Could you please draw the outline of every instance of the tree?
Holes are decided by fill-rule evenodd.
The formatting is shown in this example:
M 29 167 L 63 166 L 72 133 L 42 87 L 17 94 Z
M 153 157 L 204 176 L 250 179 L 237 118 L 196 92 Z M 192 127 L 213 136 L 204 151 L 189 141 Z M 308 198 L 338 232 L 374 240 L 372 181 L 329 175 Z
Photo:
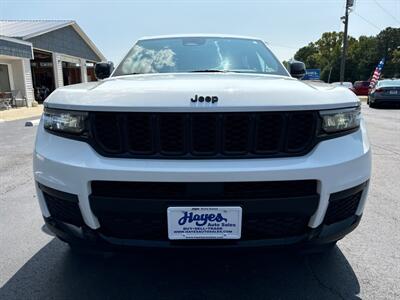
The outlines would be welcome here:
M 386 62 L 383 71 L 385 77 L 390 77 L 399 76 L 400 72 L 400 28 L 392 28 L 388 27 L 376 36 L 366 37 L 368 36 L 361 36 L 357 39 L 350 36 L 349 39 L 348 55 L 346 59 L 345 81 L 369 80 L 378 62 L 385 56 Z M 322 34 L 321 38 L 299 49 L 294 56 L 296 59 L 304 62 L 307 68 L 317 68 L 321 69 L 321 79 L 327 82 L 329 77 L 331 82 L 340 80 L 339 79 L 341 51 L 343 39 L 343 32 L 326 32 Z
M 400 28 L 393 28 L 389 27 L 377 34 L 378 45 L 377 49 L 380 56 L 385 58 L 386 61 L 383 72 L 386 78 L 394 77 L 395 75 L 400 73 L 400 67 L 398 63 L 396 63 L 396 56 L 394 61 L 393 59 L 399 48 L 400 44 Z
M 377 39 L 374 37 L 360 36 L 357 43 L 353 44 L 349 49 L 348 56 L 350 60 L 355 62 L 353 75 L 351 79 L 355 81 L 356 80 L 366 80 L 370 79 L 375 68 L 381 58 L 379 57 L 377 45 Z
M 318 50 L 315 44 L 313 43 L 309 43 L 308 45 L 299 49 L 294 56 L 295 60 L 299 60 L 304 62 L 308 68 L 317 68 L 318 66 Z

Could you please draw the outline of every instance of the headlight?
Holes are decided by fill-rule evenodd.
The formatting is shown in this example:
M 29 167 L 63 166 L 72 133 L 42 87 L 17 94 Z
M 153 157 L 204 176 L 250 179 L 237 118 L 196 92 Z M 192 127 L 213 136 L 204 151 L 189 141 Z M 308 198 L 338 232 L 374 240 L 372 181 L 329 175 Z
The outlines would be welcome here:
M 44 128 L 51 131 L 70 134 L 82 134 L 86 129 L 86 120 L 88 115 L 86 112 L 72 111 L 45 108 L 44 112 L 43 117 Z
M 319 111 L 322 118 L 322 129 L 327 133 L 331 133 L 349 130 L 351 129 L 358 128 L 360 124 L 361 113 L 360 112 L 360 107 L 356 107 L 354 108 L 335 110 Z

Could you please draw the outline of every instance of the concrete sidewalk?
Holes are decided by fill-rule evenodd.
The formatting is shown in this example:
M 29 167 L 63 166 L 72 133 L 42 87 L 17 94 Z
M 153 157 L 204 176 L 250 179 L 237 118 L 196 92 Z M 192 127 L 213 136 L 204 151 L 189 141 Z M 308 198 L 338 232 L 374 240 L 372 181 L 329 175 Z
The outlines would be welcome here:
M 367 102 L 368 96 L 359 96 L 357 97 L 361 100 L 359 101 Z
M 43 105 L 38 105 L 37 107 L 33 107 L 27 108 L 29 107 L 14 108 L 7 110 L 1 110 L 0 113 L 0 122 L 16 120 L 28 118 L 36 118 L 34 117 L 40 118 L 41 115 L 43 111 Z

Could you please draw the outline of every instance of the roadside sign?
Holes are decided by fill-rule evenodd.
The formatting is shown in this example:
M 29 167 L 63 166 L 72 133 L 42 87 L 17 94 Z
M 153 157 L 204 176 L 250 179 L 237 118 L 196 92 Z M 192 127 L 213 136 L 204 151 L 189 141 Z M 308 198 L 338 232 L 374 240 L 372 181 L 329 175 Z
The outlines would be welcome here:
M 320 78 L 320 69 L 308 69 L 306 70 L 306 74 L 303 78 L 303 80 L 319 80 Z

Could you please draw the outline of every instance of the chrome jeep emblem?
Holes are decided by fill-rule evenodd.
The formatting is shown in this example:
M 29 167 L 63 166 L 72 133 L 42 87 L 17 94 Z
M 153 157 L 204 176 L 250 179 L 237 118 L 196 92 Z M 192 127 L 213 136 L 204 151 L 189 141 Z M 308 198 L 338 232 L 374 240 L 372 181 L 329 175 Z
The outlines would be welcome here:
M 205 102 L 210 103 L 214 103 L 218 102 L 218 97 L 216 96 L 198 96 L 196 93 L 195 97 L 191 98 L 191 102 L 195 103 L 196 102 L 201 102 L 199 103 Z

